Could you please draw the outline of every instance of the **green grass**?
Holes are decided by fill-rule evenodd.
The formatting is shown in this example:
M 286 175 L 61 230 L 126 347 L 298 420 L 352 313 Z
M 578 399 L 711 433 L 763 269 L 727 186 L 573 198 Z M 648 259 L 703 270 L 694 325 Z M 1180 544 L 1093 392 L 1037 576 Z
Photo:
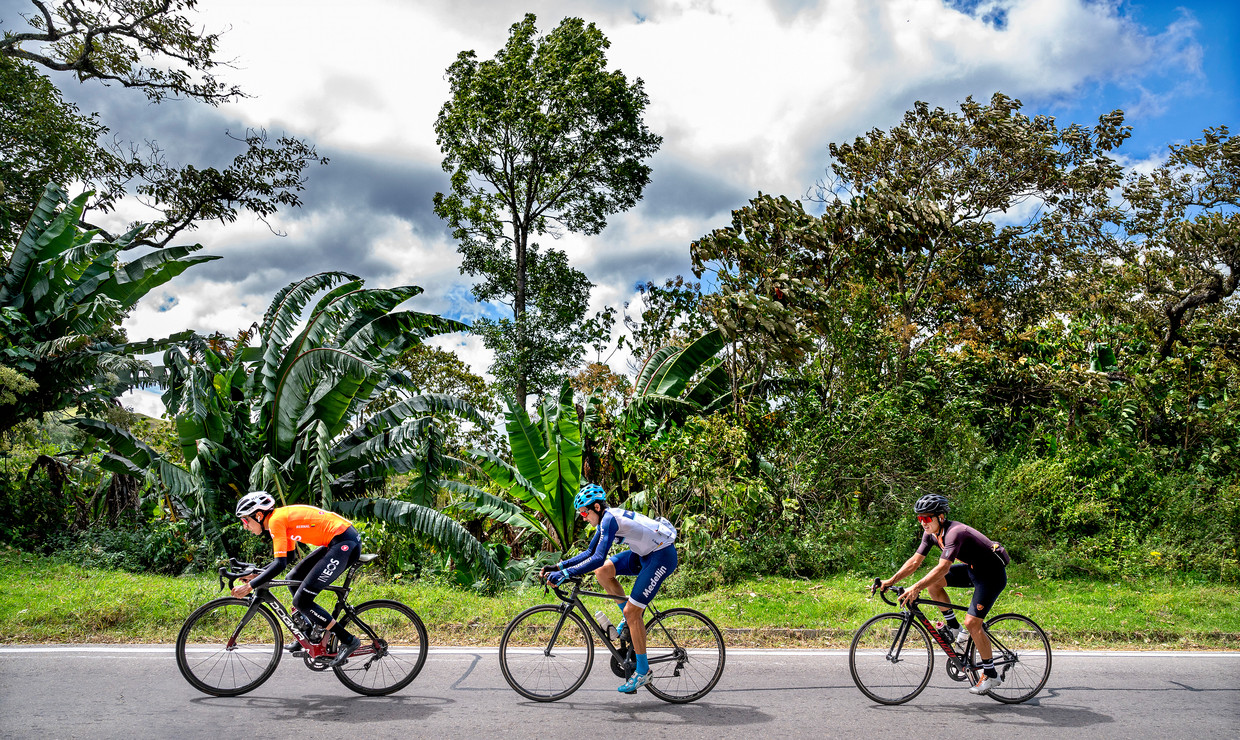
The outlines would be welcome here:
M 0 643 L 168 643 L 174 641 L 183 620 L 195 607 L 222 594 L 215 578 L 206 576 L 169 577 L 85 568 L 11 550 L 0 555 Z M 1175 582 L 1170 580 L 1108 583 L 1075 579 L 1063 581 L 1038 580 L 1020 567 L 1011 571 L 1009 585 L 997 604 L 998 610 L 1025 613 L 1043 626 L 1058 649 L 1121 648 L 1240 649 L 1240 587 Z M 689 598 L 659 598 L 659 607 L 689 606 L 703 611 L 727 631 L 729 646 L 844 647 L 865 618 L 891 609 L 867 593 L 867 580 L 856 576 L 840 575 L 816 581 L 758 578 Z M 352 593 L 354 603 L 375 598 L 393 598 L 411 605 L 425 621 L 433 645 L 495 645 L 506 622 L 525 607 L 551 600 L 539 587 L 487 597 L 441 585 L 364 579 Z M 613 621 L 619 616 L 614 607 L 606 606 Z

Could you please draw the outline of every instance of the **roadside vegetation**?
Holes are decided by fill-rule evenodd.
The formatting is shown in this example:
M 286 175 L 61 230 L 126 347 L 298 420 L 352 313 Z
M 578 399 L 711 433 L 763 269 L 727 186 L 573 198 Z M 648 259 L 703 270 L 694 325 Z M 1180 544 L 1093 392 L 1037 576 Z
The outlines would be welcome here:
M 186 616 L 197 606 L 221 595 L 217 579 L 204 575 L 174 577 L 77 566 L 58 558 L 48 558 L 10 550 L 0 553 L 0 578 L 13 586 L 0 594 L 0 643 L 172 643 Z M 1081 579 L 1055 580 L 1039 579 L 1024 567 L 1015 569 L 997 609 L 1028 614 L 1046 629 L 1056 649 L 1124 648 L 1143 649 L 1240 649 L 1240 589 L 1162 578 L 1109 582 Z M 684 585 L 674 575 L 658 602 L 661 607 L 690 606 L 708 614 L 725 632 L 729 647 L 846 647 L 857 627 L 871 615 L 891 610 L 881 601 L 868 595 L 866 576 L 845 573 L 813 580 L 758 576 L 692 596 L 684 595 Z M 365 576 L 353 590 L 353 603 L 374 598 L 393 598 L 412 605 L 426 623 L 432 646 L 468 645 L 495 646 L 507 621 L 528 606 L 554 600 L 539 587 L 513 589 L 496 596 L 477 594 L 435 579 L 406 580 Z
M 1001 93 L 947 110 L 916 102 L 896 125 L 831 146 L 824 179 L 807 199 L 758 193 L 716 228 L 684 246 L 695 276 L 651 276 L 635 302 L 585 317 L 592 282 L 562 252 L 536 244 L 566 230 L 592 235 L 640 200 L 660 138 L 644 126 L 645 88 L 606 66 L 607 39 L 596 26 L 571 18 L 542 36 L 532 15 L 512 27 L 508 43 L 488 61 L 464 50 L 449 70 L 453 91 L 436 124 L 453 189 L 433 201 L 455 236 L 478 299 L 511 307 L 511 316 L 470 326 L 416 309 L 419 286 L 377 288 L 341 271 L 305 276 L 276 291 L 259 321 L 230 333 L 131 340 L 120 326 L 137 300 L 212 257 L 170 243 L 204 214 L 228 223 L 243 209 L 264 217 L 296 205 L 313 148 L 293 139 L 239 191 L 190 180 L 137 193 L 166 206 L 163 219 L 114 235 L 91 227 L 89 218 L 125 197 L 90 127 L 43 74 L 58 64 L 26 55 L 17 34 L 0 42 L 7 122 L 36 107 L 63 136 L 26 142 L 50 149 L 0 189 L 0 543 L 8 547 L 3 613 L 6 640 L 164 640 L 192 606 L 216 592 L 210 574 L 227 557 L 266 561 L 270 545 L 245 534 L 231 512 L 244 492 L 262 487 L 284 504 L 311 503 L 349 516 L 379 560 L 373 589 L 400 594 L 452 640 L 490 639 L 515 606 L 538 600 L 531 574 L 589 540 L 571 501 L 583 480 L 603 484 L 611 504 L 672 520 L 682 563 L 665 596 L 690 601 L 734 629 L 845 629 L 870 608 L 855 584 L 892 573 L 918 542 L 911 503 L 928 492 L 949 497 L 953 516 L 1006 545 L 1016 565 L 1003 602 L 1044 622 L 1061 645 L 1232 645 L 1240 568 L 1240 145 L 1225 126 L 1185 133 L 1154 169 L 1125 170 L 1122 147 L 1131 132 L 1120 110 L 1066 126 Z M 101 78 L 154 85 L 122 50 L 149 32 L 210 58 L 214 38 L 189 36 L 181 2 L 114 25 Z M 492 384 L 425 339 L 470 330 L 497 352 Z M 211 104 L 236 94 L 210 78 L 158 80 L 152 99 L 177 91 Z M 119 407 L 122 392 L 157 387 L 168 413 L 152 420 Z M 72 195 L 46 178 L 91 183 L 99 195 Z M 496 122 L 519 120 L 530 129 L 515 139 L 497 132 Z M 73 4 L 54 3 L 63 22 L 85 30 Z M 633 363 L 618 370 L 604 362 L 622 348 Z M 795 638 L 736 632 L 739 642 Z M 496 135 L 515 148 L 491 157 Z

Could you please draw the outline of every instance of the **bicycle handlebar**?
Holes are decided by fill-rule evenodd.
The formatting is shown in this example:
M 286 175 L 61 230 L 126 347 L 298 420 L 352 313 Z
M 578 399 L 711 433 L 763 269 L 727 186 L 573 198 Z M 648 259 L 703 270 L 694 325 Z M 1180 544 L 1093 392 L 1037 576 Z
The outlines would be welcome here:
M 241 561 L 236 558 L 230 558 L 228 566 L 218 568 L 220 589 L 223 589 L 225 578 L 228 578 L 228 587 L 230 591 L 237 580 L 245 576 L 260 573 L 262 568 L 254 564 Z
M 887 591 L 894 591 L 897 597 L 903 594 L 906 589 L 898 586 L 887 588 L 881 587 L 881 579 L 875 578 L 871 588 L 872 593 L 877 592 L 885 603 L 894 607 L 899 607 L 899 604 L 895 601 L 890 600 L 887 596 Z

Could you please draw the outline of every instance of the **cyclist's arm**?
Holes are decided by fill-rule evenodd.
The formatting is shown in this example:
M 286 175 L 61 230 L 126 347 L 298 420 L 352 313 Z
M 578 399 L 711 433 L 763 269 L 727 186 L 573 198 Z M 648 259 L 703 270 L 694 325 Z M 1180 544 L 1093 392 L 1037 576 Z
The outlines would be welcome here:
M 566 569 L 585 561 L 589 558 L 597 546 L 600 534 L 600 529 L 596 531 L 586 548 L 579 554 L 561 562 L 556 565 L 555 569 Z
M 261 572 L 249 581 L 250 588 L 258 588 L 270 581 L 283 572 L 287 566 L 287 558 L 284 556 L 278 556 Z
M 919 592 L 925 588 L 930 584 L 944 577 L 950 569 L 953 563 L 953 559 L 941 558 L 933 569 L 911 586 L 909 590 Z
M 574 576 L 593 571 L 602 566 L 606 559 L 607 553 L 611 549 L 619 526 L 609 511 L 603 517 L 589 547 L 582 554 L 577 556 L 570 561 L 566 561 L 563 566 L 570 576 Z
M 916 553 L 910 557 L 892 577 L 882 582 L 882 588 L 888 588 L 898 583 L 921 567 L 925 559 L 925 554 Z

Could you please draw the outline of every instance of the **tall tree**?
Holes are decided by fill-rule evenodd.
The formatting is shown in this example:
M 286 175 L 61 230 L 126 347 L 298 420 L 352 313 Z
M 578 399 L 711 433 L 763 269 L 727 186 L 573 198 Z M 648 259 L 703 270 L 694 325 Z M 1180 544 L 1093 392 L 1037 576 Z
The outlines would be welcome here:
M 283 135 L 270 142 L 265 131 L 253 130 L 233 137 L 243 149 L 226 167 L 172 164 L 157 143 L 138 145 L 123 140 L 102 141 L 107 129 L 92 115 L 84 116 L 60 98 L 50 79 L 38 70 L 71 75 L 80 83 L 93 81 L 141 90 L 154 104 L 169 99 L 188 99 L 214 106 L 244 96 L 241 90 L 215 77 L 217 68 L 228 66 L 215 58 L 220 34 L 202 32 L 192 14 L 197 0 L 31 0 L 34 11 L 23 16 L 28 30 L 5 30 L 0 40 L 0 200 L 0 235 L 15 238 L 45 182 L 81 180 L 97 192 L 88 209 L 107 211 L 128 195 L 136 195 L 163 214 L 148 221 L 137 243 L 165 247 L 178 234 L 208 220 L 234 221 L 243 208 L 264 219 L 283 207 L 298 206 L 308 165 L 325 162 L 307 142 Z M 9 125 L 26 119 L 30 126 Z
M 441 109 L 435 127 L 445 170 L 451 174 L 451 193 L 434 195 L 435 212 L 449 224 L 463 256 L 461 273 L 484 278 L 473 290 L 478 300 L 504 302 L 513 310 L 513 319 L 479 323 L 478 331 L 498 356 L 492 373 L 511 384 L 517 404 L 524 409 L 527 393 L 553 389 L 557 377 L 581 356 L 579 328 L 591 285 L 582 273 L 570 267 L 562 251 L 540 248 L 530 237 L 568 232 L 598 234 L 605 226 L 607 217 L 636 205 L 652 171 L 644 161 L 656 152 L 663 139 L 649 131 L 641 118 L 649 99 L 639 78 L 631 84 L 620 71 L 608 71 L 605 53 L 611 44 L 597 27 L 578 18 L 565 18 L 553 32 L 538 37 L 533 13 L 511 27 L 508 43 L 491 60 L 479 61 L 474 51 L 462 51 L 447 71 L 452 95 Z

